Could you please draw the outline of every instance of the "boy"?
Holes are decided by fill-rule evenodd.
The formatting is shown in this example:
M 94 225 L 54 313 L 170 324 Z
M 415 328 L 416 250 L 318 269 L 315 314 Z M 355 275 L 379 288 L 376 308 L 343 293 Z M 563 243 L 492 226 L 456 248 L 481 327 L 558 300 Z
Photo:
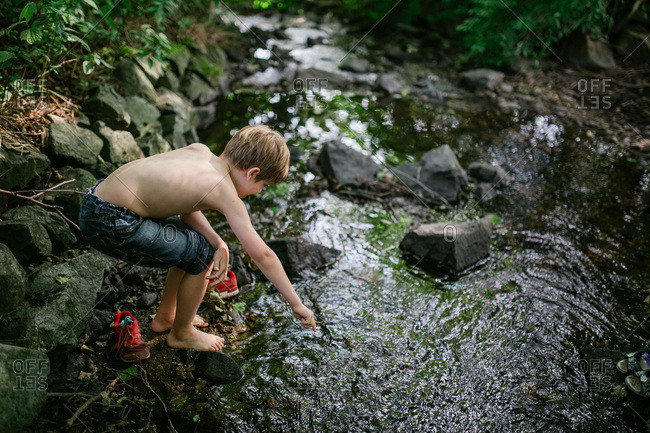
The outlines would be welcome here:
M 224 279 L 227 269 L 229 252 L 226 244 L 212 228 L 200 210 L 214 209 L 222 213 L 244 248 L 261 270 L 287 301 L 303 327 L 315 329 L 313 312 L 304 306 L 292 286 L 278 258 L 254 230 L 242 198 L 260 192 L 265 186 L 278 183 L 287 176 L 289 165 L 289 151 L 281 135 L 267 126 L 256 125 L 243 128 L 232 137 L 221 156 L 214 155 L 206 145 L 196 143 L 180 149 L 134 161 L 120 167 L 106 178 L 97 181 L 84 197 L 79 216 L 79 225 L 85 240 L 99 251 L 133 264 L 169 268 L 159 309 L 150 327 L 157 333 L 171 329 L 166 344 L 175 348 L 215 351 L 223 347 L 223 338 L 200 331 L 193 326 L 208 326 L 196 313 L 207 287 L 213 288 Z M 176 214 L 188 228 L 179 228 L 163 220 Z

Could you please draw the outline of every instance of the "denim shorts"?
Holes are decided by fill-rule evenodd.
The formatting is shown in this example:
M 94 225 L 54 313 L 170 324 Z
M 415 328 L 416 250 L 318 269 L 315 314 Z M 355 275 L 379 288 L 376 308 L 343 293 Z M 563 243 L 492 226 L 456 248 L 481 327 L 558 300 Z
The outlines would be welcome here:
M 144 218 L 128 209 L 100 199 L 95 191 L 102 179 L 100 179 L 87 191 L 83 198 L 79 215 L 79 227 L 85 241 L 100 252 L 134 265 L 164 268 L 177 267 L 191 274 L 198 274 L 205 270 L 212 261 L 216 251 L 203 236 L 188 227 L 177 217 L 161 219 Z

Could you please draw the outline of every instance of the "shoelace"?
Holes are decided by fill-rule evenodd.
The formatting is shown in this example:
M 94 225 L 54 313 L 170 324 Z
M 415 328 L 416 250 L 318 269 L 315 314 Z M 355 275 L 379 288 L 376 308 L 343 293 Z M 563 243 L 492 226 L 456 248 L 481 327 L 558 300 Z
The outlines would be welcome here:
M 132 326 L 130 326 L 126 328 L 126 329 L 130 337 L 129 341 L 129 345 L 133 345 L 143 343 L 144 341 L 138 329 L 138 331 L 134 331 Z

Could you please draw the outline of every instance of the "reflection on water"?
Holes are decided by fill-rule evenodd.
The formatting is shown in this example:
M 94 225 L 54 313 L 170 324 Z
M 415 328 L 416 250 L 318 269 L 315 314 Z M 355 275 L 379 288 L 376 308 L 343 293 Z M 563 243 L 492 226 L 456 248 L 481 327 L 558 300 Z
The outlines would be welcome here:
M 290 196 L 250 202 L 255 209 L 273 202 L 280 229 L 261 230 L 263 237 L 301 234 L 313 241 L 345 252 L 340 264 L 295 284 L 300 295 L 323 323 L 315 334 L 302 329 L 267 282 L 260 282 L 241 299 L 248 307 L 247 331 L 227 349 L 244 367 L 245 378 L 239 383 L 213 389 L 213 405 L 227 431 L 430 431 L 450 432 L 497 431 L 639 431 L 644 422 L 610 392 L 589 392 L 578 350 L 588 346 L 627 349 L 641 346 L 643 333 L 629 317 L 630 307 L 614 297 L 610 282 L 621 274 L 641 286 L 650 282 L 647 269 L 648 209 L 639 198 L 650 182 L 615 145 L 585 136 L 550 115 L 518 120 L 489 112 L 476 115 L 441 106 L 424 107 L 406 99 L 385 102 L 370 95 L 360 96 L 331 92 L 298 95 L 234 93 L 219 108 L 219 117 L 207 140 L 216 150 L 223 146 L 233 131 L 248 123 L 268 122 L 283 132 L 289 143 L 305 152 L 301 163 L 292 168 Z M 376 204 L 356 204 L 326 192 L 317 198 L 295 199 L 300 184 L 315 179 L 306 169 L 306 159 L 326 141 L 338 138 L 381 161 L 396 164 L 414 160 L 433 147 L 449 143 L 464 167 L 476 160 L 499 164 L 508 170 L 514 181 L 481 209 L 503 219 L 494 234 L 491 256 L 456 281 L 432 278 L 406 265 L 396 247 L 410 223 L 399 208 L 394 217 Z

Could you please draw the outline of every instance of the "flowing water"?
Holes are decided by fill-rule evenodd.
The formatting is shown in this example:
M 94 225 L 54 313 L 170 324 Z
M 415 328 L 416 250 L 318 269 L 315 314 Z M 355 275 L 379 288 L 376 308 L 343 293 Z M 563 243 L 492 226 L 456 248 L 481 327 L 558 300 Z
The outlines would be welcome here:
M 235 130 L 248 123 L 270 123 L 282 131 L 290 144 L 306 152 L 300 163 L 294 165 L 285 186 L 271 187 L 262 197 L 249 200 L 252 210 L 268 209 L 259 230 L 263 238 L 299 235 L 343 252 L 341 262 L 294 283 L 299 294 L 321 322 L 316 333 L 301 328 L 272 286 L 263 279 L 239 299 L 245 303 L 246 331 L 224 349 L 242 365 L 246 377 L 238 383 L 213 388 L 211 403 L 223 422 L 218 431 L 288 431 L 547 432 L 564 431 L 621 432 L 646 431 L 647 423 L 628 398 L 618 399 L 607 381 L 594 389 L 586 379 L 590 367 L 581 354 L 584 347 L 636 350 L 643 344 L 642 290 L 650 280 L 648 269 L 649 212 L 647 199 L 650 179 L 615 143 L 608 143 L 553 116 L 520 117 L 489 111 L 467 111 L 449 104 L 423 104 L 409 98 L 387 99 L 374 95 L 332 90 L 312 93 L 250 91 L 232 94 L 219 106 L 217 122 L 205 140 L 218 150 Z M 354 202 L 326 190 L 315 197 L 302 197 L 301 187 L 320 180 L 308 171 L 307 158 L 334 137 L 378 160 L 394 164 L 415 160 L 431 148 L 449 143 L 464 167 L 476 160 L 502 165 L 513 179 L 488 202 L 464 201 L 459 210 L 431 209 L 432 218 L 444 220 L 468 213 L 497 215 L 490 256 L 456 279 L 435 278 L 407 265 L 396 247 L 409 227 L 409 211 L 397 208 L 392 214 L 379 204 Z

